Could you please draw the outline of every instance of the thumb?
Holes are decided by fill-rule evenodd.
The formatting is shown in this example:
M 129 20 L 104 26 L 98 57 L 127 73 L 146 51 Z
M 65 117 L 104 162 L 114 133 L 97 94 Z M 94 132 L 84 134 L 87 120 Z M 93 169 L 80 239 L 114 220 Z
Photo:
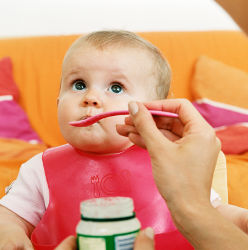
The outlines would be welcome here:
M 148 110 L 142 103 L 134 102 L 130 102 L 129 105 L 129 112 L 132 119 L 134 125 L 136 129 L 139 134 L 143 139 L 147 149 L 150 151 L 155 146 L 153 145 L 169 144 L 171 143 L 160 131 L 157 127 L 155 122 L 154 121 L 152 116 Z
M 141 231 L 138 235 L 135 240 L 134 249 L 135 250 L 154 250 L 154 233 L 152 228 L 149 227 L 144 230 Z
M 68 236 L 67 238 L 63 240 L 55 250 L 74 250 L 74 249 L 76 250 L 77 249 L 76 238 L 73 236 Z

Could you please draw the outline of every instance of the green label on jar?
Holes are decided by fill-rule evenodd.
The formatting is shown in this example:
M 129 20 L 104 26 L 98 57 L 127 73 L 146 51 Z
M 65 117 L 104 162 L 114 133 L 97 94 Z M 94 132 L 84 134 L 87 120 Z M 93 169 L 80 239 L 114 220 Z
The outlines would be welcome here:
M 87 235 L 77 234 L 77 238 L 78 248 L 80 250 L 133 250 L 134 241 L 136 236 L 139 231 L 139 230 L 122 234 L 109 235 L 105 236 L 97 236 Z

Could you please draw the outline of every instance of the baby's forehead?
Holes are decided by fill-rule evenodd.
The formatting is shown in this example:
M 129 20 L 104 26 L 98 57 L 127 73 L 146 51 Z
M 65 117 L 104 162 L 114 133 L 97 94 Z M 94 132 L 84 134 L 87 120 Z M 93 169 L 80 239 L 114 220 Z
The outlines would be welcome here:
M 79 60 L 79 58 L 91 57 L 92 60 L 96 58 L 93 57 L 96 56 L 101 55 L 102 57 L 111 55 L 111 56 L 114 60 L 120 56 L 125 56 L 123 57 L 127 60 L 134 60 L 136 59 L 135 55 L 143 58 L 141 64 L 147 64 L 151 66 L 149 67 L 153 67 L 154 63 L 155 62 L 154 57 L 150 51 L 142 47 L 133 45 L 124 44 L 110 44 L 106 46 L 97 46 L 88 42 L 83 41 L 83 42 L 72 45 L 70 49 L 67 52 L 65 56 L 63 64 L 63 68 L 66 68 L 71 66 L 71 61 L 75 62 Z
M 67 52 L 66 55 L 69 55 L 77 53 L 81 51 L 89 49 L 89 50 L 94 51 L 102 51 L 102 52 L 106 51 L 110 51 L 112 50 L 116 52 L 121 51 L 119 52 L 128 51 L 138 51 L 143 54 L 148 54 L 152 57 L 152 53 L 146 48 L 133 44 L 129 44 L 123 43 L 125 44 L 118 43 L 114 43 L 103 46 L 98 45 L 85 41 L 84 41 L 79 43 L 79 42 L 74 45 L 71 46 Z

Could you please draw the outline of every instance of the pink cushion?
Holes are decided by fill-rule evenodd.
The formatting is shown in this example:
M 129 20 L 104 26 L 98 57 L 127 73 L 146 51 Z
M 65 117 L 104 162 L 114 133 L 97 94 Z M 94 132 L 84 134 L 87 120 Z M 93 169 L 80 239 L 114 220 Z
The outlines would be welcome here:
M 238 125 L 233 125 L 221 128 L 221 129 L 216 131 L 216 133 L 217 137 L 221 140 L 222 144 L 222 149 L 224 153 L 229 154 L 242 154 L 248 151 L 248 129 L 247 124 L 236 124 Z
M 0 60 L 0 137 L 5 138 L 12 138 L 27 141 L 33 143 L 42 142 L 37 134 L 32 128 L 30 124 L 27 116 L 23 109 L 17 103 L 19 95 L 19 91 L 17 85 L 16 85 L 12 75 L 12 63 L 10 58 L 7 57 Z
M 248 109 L 241 108 L 234 106 L 218 102 L 213 101 L 208 99 L 202 99 L 194 102 L 193 103 L 193 104 L 209 124 L 214 128 L 224 126 L 232 125 L 237 123 L 248 122 Z
M 13 100 L 5 100 L 3 99 L 8 99 L 12 97 L 13 96 L 2 96 L 0 102 L 0 137 L 7 138 L 12 138 L 19 139 L 33 143 L 37 143 L 41 141 L 39 137 L 33 130 L 31 127 L 27 117 L 25 113 L 21 107 Z M 3 98 L 6 97 L 8 98 Z
M 211 126 L 215 128 L 217 137 L 221 140 L 222 146 L 222 151 L 227 154 L 241 154 L 248 151 L 248 109 L 241 108 L 227 104 L 214 101 L 205 98 L 205 99 L 198 100 L 195 102 L 193 102 L 194 105 L 205 119 Z

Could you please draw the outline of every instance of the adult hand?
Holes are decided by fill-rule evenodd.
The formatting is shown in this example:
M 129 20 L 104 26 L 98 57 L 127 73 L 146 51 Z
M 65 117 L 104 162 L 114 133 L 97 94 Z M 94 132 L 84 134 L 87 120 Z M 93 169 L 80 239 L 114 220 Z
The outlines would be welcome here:
M 220 148 L 220 142 L 216 137 L 213 129 L 202 117 L 189 101 L 184 99 L 169 99 L 167 100 L 161 100 L 143 104 L 132 102 L 129 105 L 130 117 L 126 118 L 125 125 L 117 125 L 117 131 L 124 136 L 128 136 L 131 141 L 136 144 L 147 149 L 151 158 L 153 175 L 158 188 L 161 194 L 167 202 L 168 206 L 174 206 L 174 202 L 186 203 L 189 202 L 197 204 L 202 203 L 210 205 L 210 192 L 213 174 Z M 179 118 L 154 117 L 154 120 L 146 108 L 177 113 Z
M 247 16 L 248 6 L 248 1 L 246 0 L 215 0 L 218 4 L 224 8 L 238 25 L 242 28 L 244 32 L 248 35 L 248 20 Z
M 154 232 L 152 228 L 149 227 L 145 229 L 141 231 L 140 231 L 135 240 L 134 249 L 135 250 L 154 250 Z
M 167 202 L 167 204 L 176 225 L 183 235 L 187 238 L 194 248 L 199 249 L 246 249 L 248 244 L 248 236 L 232 223 L 224 218 L 210 203 L 210 192 L 213 174 L 220 148 L 220 142 L 216 137 L 214 131 L 201 116 L 189 101 L 180 99 L 170 100 L 162 100 L 144 104 L 131 102 L 129 105 L 130 117 L 125 119 L 125 125 L 117 125 L 117 131 L 124 136 L 128 136 L 131 141 L 136 144 L 147 149 L 151 158 L 153 175 L 157 186 L 161 194 Z M 178 120 L 174 118 L 156 117 L 153 119 L 147 108 L 152 109 L 177 113 L 179 116 Z

